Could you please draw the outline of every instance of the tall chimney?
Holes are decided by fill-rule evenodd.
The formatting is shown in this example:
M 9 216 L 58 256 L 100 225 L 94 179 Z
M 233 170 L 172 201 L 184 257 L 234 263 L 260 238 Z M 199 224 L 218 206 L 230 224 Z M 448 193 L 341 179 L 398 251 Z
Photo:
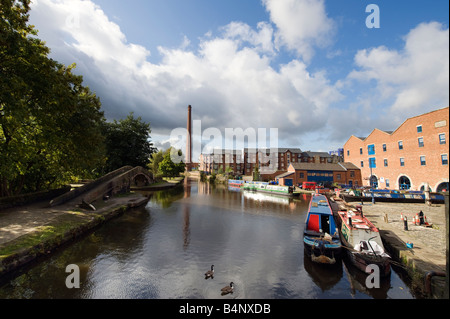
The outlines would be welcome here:
M 192 160 L 192 121 L 191 114 L 192 108 L 190 104 L 188 107 L 187 130 L 186 149 L 186 168 L 189 172 L 190 171 Z

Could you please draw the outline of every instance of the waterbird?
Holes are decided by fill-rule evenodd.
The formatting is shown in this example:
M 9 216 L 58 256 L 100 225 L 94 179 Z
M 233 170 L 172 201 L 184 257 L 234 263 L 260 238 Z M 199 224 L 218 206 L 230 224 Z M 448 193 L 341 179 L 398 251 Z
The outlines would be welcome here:
M 222 296 L 225 295 L 232 293 L 233 293 L 234 285 L 234 284 L 232 281 L 229 286 L 225 286 L 225 287 L 221 289 L 222 293 Z
M 212 278 L 214 278 L 214 265 L 211 265 L 211 270 L 208 270 L 205 274 L 205 279 Z

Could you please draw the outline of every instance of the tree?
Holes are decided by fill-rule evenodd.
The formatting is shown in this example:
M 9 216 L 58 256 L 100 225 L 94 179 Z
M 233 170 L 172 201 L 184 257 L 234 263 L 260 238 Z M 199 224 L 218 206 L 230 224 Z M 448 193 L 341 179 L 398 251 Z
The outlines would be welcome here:
M 87 176 L 92 174 L 104 158 L 103 139 L 101 132 L 101 124 L 104 118 L 100 108 L 100 100 L 86 87 L 82 85 L 82 77 L 72 74 L 75 64 L 67 67 L 48 57 L 49 50 L 41 40 L 37 38 L 37 30 L 28 24 L 30 0 L 2 0 L 0 7 L 0 180 L 0 197 L 58 187 L 68 182 L 75 176 Z
M 164 157 L 164 152 L 161 150 L 152 154 L 148 164 L 147 166 L 150 172 L 152 172 L 154 177 L 158 177 L 162 175 L 159 169 L 159 164 L 163 161 Z
M 181 175 L 179 174 L 185 171 L 185 163 L 181 161 L 179 163 L 175 163 L 172 159 L 176 157 L 181 158 L 182 154 L 181 150 L 176 151 L 175 149 L 171 148 L 170 148 L 165 152 L 164 157 L 164 159 L 160 162 L 159 167 L 160 172 L 165 176 L 170 177 L 175 177 Z
M 134 166 L 140 166 L 145 167 L 149 164 L 151 155 L 156 151 L 150 139 L 150 132 L 151 134 L 150 124 L 143 121 L 141 117 L 135 118 L 132 112 L 126 117 L 128 118 L 118 121 L 115 120 L 110 123 L 105 122 L 103 130 L 105 138 L 107 159 L 105 167 L 106 172 L 112 171 L 127 165 Z

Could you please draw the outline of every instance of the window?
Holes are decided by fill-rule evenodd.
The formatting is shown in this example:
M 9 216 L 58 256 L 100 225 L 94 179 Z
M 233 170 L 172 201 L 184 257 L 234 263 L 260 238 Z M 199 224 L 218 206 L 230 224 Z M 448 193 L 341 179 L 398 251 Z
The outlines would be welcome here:
M 337 174 L 337 176 L 336 174 L 337 180 L 341 180 L 341 174 Z
M 372 145 L 368 145 L 368 155 L 375 155 L 375 146 L 373 143 Z
M 350 156 L 350 152 L 351 151 L 347 150 L 347 156 Z
M 426 164 L 426 160 L 425 156 L 420 156 L 420 161 L 422 166 L 425 166 Z
M 364 167 L 364 161 L 361 161 L 361 167 Z
M 387 151 L 387 147 L 386 144 L 383 144 L 383 152 L 386 152 Z
M 363 148 L 360 148 L 360 153 L 362 156 L 363 152 Z
M 386 159 L 384 159 L 384 167 L 388 167 L 388 160 Z
M 405 163 L 404 158 L 400 158 L 400 166 L 405 166 Z
M 376 168 L 376 158 L 369 158 L 369 167 L 372 168 Z
M 350 177 L 353 178 L 355 177 L 355 172 L 354 171 L 350 171 Z
M 403 150 L 403 141 L 400 141 L 398 142 L 399 150 Z
M 445 154 L 441 155 L 442 166 L 443 165 L 448 165 L 448 155 L 446 154 Z
M 423 137 L 420 137 L 419 139 L 418 137 L 418 141 L 419 147 L 424 147 L 424 141 Z
M 304 177 L 304 173 L 298 173 L 300 174 L 300 178 L 303 179 Z
M 420 126 L 417 126 L 417 133 L 421 133 L 422 131 L 422 125 L 418 125 Z
M 439 134 L 439 141 L 441 145 L 444 144 L 446 144 L 446 137 L 444 132 L 443 134 Z
M 387 179 L 385 180 L 386 184 L 386 188 L 390 187 L 390 183 L 389 179 Z

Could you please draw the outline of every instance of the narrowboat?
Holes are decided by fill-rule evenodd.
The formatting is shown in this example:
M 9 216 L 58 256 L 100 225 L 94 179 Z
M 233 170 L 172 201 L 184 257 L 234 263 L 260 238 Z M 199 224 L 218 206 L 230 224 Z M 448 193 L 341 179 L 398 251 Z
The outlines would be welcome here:
M 244 182 L 243 180 L 236 180 L 228 179 L 228 186 L 235 187 L 239 187 L 239 188 L 243 186 Z
M 258 183 L 252 182 L 254 183 L 247 183 L 243 184 L 242 189 L 245 190 L 250 191 L 254 191 L 278 195 L 289 196 L 294 196 L 293 187 L 287 186 L 270 185 L 267 183 Z
M 372 274 L 372 267 L 367 268 L 370 265 L 375 265 L 378 267 L 380 276 L 385 277 L 389 276 L 391 272 L 391 267 L 390 256 L 385 251 L 379 231 L 364 215 L 360 205 L 357 210 L 341 211 L 338 212 L 338 223 L 340 226 L 340 234 L 343 247 L 351 263 L 360 270 L 368 274 Z
M 425 203 L 426 199 L 425 193 L 421 191 L 401 191 L 389 190 L 357 191 L 359 190 L 353 191 L 345 193 L 341 193 L 341 197 L 347 202 L 358 202 L 371 201 L 373 196 L 375 201 L 382 202 L 414 203 Z M 444 195 L 437 193 L 430 193 L 429 197 L 430 203 L 441 204 L 445 203 Z
M 330 205 L 326 196 L 319 194 L 312 194 L 309 206 L 303 238 L 305 251 L 312 261 L 323 264 L 335 264 L 338 257 L 340 257 L 342 248 L 338 229 L 336 225 Z

